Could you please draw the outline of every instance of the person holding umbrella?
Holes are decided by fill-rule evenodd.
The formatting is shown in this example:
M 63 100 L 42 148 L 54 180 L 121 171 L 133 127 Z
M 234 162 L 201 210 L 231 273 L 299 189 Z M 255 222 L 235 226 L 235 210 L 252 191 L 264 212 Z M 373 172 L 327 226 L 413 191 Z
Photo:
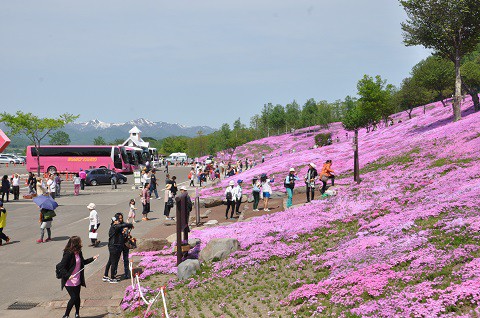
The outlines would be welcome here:
M 40 226 L 40 238 L 35 242 L 42 243 L 51 241 L 51 229 L 53 218 L 57 215 L 54 211 L 58 206 L 57 202 L 47 195 L 41 195 L 34 198 L 33 201 L 39 206 L 40 210 L 39 220 Z M 43 240 L 44 236 L 45 228 L 47 231 L 48 236 L 45 241 Z

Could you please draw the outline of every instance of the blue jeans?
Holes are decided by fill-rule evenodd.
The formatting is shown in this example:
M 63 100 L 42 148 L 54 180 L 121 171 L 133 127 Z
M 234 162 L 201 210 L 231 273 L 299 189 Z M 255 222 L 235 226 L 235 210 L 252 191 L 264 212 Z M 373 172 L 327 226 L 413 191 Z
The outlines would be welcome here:
M 293 189 L 289 188 L 286 188 L 287 194 L 287 208 L 290 208 L 292 205 Z
M 152 189 L 151 187 L 149 191 L 150 193 L 150 197 L 153 191 L 154 195 L 155 193 L 155 198 L 158 199 L 159 197 L 157 189 L 155 188 Z

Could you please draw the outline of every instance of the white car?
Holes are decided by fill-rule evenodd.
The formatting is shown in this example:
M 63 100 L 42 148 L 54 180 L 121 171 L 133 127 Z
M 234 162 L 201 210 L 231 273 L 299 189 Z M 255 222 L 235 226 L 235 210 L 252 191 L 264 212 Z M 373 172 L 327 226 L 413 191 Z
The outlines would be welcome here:
M 20 158 L 15 155 L 11 154 L 3 154 L 3 156 L 5 156 L 14 160 L 14 163 L 23 163 L 26 162 L 22 159 L 24 158 Z
M 9 157 L 5 155 L 0 155 L 0 164 L 9 164 L 20 163 L 20 161 L 19 160 L 15 160 L 14 158 Z

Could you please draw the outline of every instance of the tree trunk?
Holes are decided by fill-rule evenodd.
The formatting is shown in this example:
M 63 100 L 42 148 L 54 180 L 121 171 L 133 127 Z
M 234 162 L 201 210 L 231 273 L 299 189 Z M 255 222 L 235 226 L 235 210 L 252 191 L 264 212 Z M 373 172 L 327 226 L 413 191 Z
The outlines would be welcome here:
M 35 143 L 35 147 L 37 154 L 37 176 L 40 177 L 40 145 L 36 145 Z
M 354 143 L 354 181 L 358 183 L 360 183 L 359 167 L 359 163 L 358 144 L 358 129 L 355 130 Z
M 406 111 L 409 117 L 409 119 L 412 119 L 412 115 L 413 109 L 410 109 Z
M 454 120 L 455 121 L 457 121 L 461 119 L 461 110 L 462 92 L 461 90 L 462 86 L 462 82 L 460 70 L 461 62 L 460 60 L 461 58 L 457 48 L 457 52 L 455 60 L 455 72 L 456 76 L 455 85 L 455 93 L 453 106 Z
M 472 93 L 470 93 L 470 94 L 472 98 L 472 100 L 474 104 L 474 108 L 475 112 L 480 111 L 480 99 L 478 95 L 478 93 L 474 92 Z
M 445 107 L 447 106 L 447 105 L 444 98 L 443 97 L 442 95 L 441 98 L 441 102 L 444 108 Z

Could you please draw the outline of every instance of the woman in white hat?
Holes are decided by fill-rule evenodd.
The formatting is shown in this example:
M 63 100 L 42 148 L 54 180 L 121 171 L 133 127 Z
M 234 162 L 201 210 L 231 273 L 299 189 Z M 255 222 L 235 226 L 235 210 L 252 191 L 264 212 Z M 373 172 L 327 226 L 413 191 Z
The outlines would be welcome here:
M 225 216 L 227 220 L 228 218 L 228 214 L 230 207 L 231 209 L 231 214 L 230 219 L 233 219 L 234 209 L 235 209 L 234 196 L 234 189 L 235 183 L 232 179 L 229 183 L 229 186 L 226 188 L 225 193 L 226 202 L 227 206 Z
M 100 240 L 97 239 L 98 235 L 97 231 L 100 225 L 98 214 L 96 210 L 96 205 L 93 203 L 91 203 L 87 205 L 87 209 L 90 210 L 89 219 L 89 225 L 90 227 L 89 232 L 89 236 L 91 240 L 91 244 L 88 246 L 94 247 L 98 247 L 99 243 L 100 245 Z

